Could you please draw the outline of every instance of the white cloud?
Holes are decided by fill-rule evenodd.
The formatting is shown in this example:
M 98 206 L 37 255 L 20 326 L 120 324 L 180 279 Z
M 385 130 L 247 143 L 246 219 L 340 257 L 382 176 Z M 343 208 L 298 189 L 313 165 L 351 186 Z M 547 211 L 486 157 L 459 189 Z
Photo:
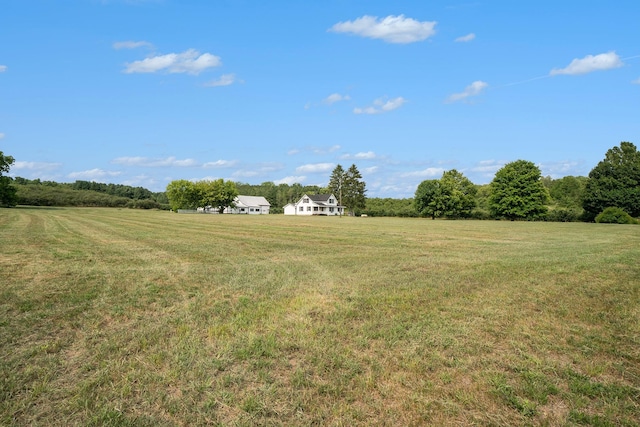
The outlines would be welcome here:
M 474 33 L 471 33 L 464 36 L 459 37 L 455 39 L 455 42 L 468 42 L 474 40 L 476 36 Z
M 377 99 L 373 102 L 373 106 L 362 108 L 354 108 L 353 112 L 356 114 L 377 114 L 394 110 L 401 107 L 401 106 L 408 101 L 402 97 L 399 97 L 388 100 L 385 100 L 385 98 L 381 98 Z
M 506 164 L 506 161 L 486 160 L 478 162 L 477 166 L 471 168 L 471 172 L 478 172 L 484 174 L 494 174 Z
M 43 171 L 49 171 L 57 169 L 63 165 L 61 163 L 41 162 L 16 161 L 12 167 L 12 169 L 17 170 Z M 0 140 L 2 136 L 0 133 Z
M 309 164 L 300 166 L 296 168 L 296 173 L 319 173 L 328 172 L 332 170 L 336 165 L 332 163 L 318 163 L 316 164 Z
M 222 65 L 220 57 L 207 53 L 200 54 L 196 49 L 190 49 L 181 53 L 173 53 L 145 58 L 145 59 L 126 64 L 125 73 L 152 73 L 160 71 L 166 71 L 170 73 L 185 73 L 197 75 L 208 68 L 216 67 Z
M 460 93 L 452 94 L 447 100 L 447 102 L 456 102 L 472 96 L 476 96 L 480 94 L 487 86 L 488 88 L 488 83 L 481 81 L 474 81 L 471 85 L 467 86 L 464 91 Z
M 4 133 L 0 133 L 0 140 L 4 138 L 5 136 L 5 134 Z
M 633 81 L 632 80 L 632 84 L 640 84 L 640 78 L 637 79 Z
M 544 176 L 550 176 L 554 178 L 558 178 L 569 175 L 579 175 L 583 172 L 579 170 L 580 164 L 574 161 L 558 161 L 560 162 L 555 162 L 540 164 L 539 166 Z
M 100 169 L 97 168 L 89 170 L 69 173 L 67 178 L 75 179 L 79 179 L 92 180 L 108 178 L 117 176 L 121 174 L 121 172 L 115 171 L 107 171 Z
M 201 166 L 204 168 L 227 168 L 235 166 L 235 164 L 238 162 L 234 161 L 222 160 L 216 160 L 218 161 L 205 163 Z
M 235 74 L 224 74 L 217 79 L 204 84 L 204 86 L 211 87 L 215 87 L 226 86 L 231 85 L 240 81 L 236 78 Z
M 190 167 L 199 165 L 195 159 L 189 159 L 179 160 L 172 156 L 164 159 L 152 159 L 144 157 L 122 157 L 114 159 L 111 163 L 127 166 L 159 167 Z
M 420 22 L 402 15 L 396 16 L 391 15 L 386 17 L 381 20 L 378 17 L 365 15 L 352 21 L 340 22 L 332 26 L 328 31 L 340 33 L 350 33 L 364 37 L 383 40 L 390 43 L 396 43 L 403 44 L 417 42 L 427 39 L 435 34 L 435 29 L 436 21 L 426 21 Z
M 377 158 L 376 154 L 372 151 L 367 151 L 369 152 L 360 152 L 353 155 L 349 154 L 344 154 L 346 155 L 341 156 L 341 159 L 346 159 L 367 160 L 371 160 Z
M 401 177 L 408 178 L 431 178 L 441 176 L 445 169 L 441 168 L 435 168 L 431 167 L 420 171 L 409 172 L 401 174 Z
M 0 65 L 0 73 L 3 72 L 4 72 L 9 68 L 5 65 Z
M 364 168 L 363 171 L 366 174 L 372 174 L 376 173 L 379 169 L 379 166 L 371 166 L 373 167 Z
M 232 173 L 233 177 L 238 178 L 251 178 L 260 175 L 259 171 L 253 170 L 239 170 Z
M 291 185 L 297 183 L 301 183 L 305 181 L 306 180 L 306 176 L 288 176 L 278 180 L 274 180 L 274 184 L 278 185 L 282 184 L 286 184 Z
M 581 59 L 574 59 L 567 67 L 560 69 L 552 69 L 549 74 L 552 75 L 577 75 L 584 74 L 596 71 L 607 70 L 622 67 L 624 64 L 618 55 L 614 51 L 597 55 L 588 55 Z
M 116 42 L 112 44 L 113 48 L 117 50 L 124 49 L 134 49 L 142 47 L 153 48 L 152 44 L 146 41 L 123 41 L 121 42 Z
M 330 95 L 326 98 L 323 101 L 324 104 L 330 105 L 337 102 L 342 101 L 346 101 L 351 99 L 349 95 L 343 95 L 336 93 Z

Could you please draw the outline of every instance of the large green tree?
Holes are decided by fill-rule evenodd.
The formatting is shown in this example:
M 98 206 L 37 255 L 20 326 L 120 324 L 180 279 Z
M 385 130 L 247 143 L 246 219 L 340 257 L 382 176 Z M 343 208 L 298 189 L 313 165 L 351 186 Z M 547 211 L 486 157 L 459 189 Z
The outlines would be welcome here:
M 174 180 L 169 183 L 166 188 L 166 195 L 168 199 L 171 210 L 176 211 L 179 209 L 194 209 L 198 207 L 199 199 L 200 199 L 198 191 L 195 184 L 191 181 L 185 180 Z
M 614 147 L 608 150 L 604 159 L 597 164 L 591 171 L 586 185 L 583 203 L 583 207 L 588 218 L 592 219 L 607 207 L 617 207 L 623 209 L 633 217 L 640 217 L 640 154 L 634 144 L 630 142 L 621 142 L 619 147 Z
M 345 174 L 345 188 L 342 193 L 343 203 L 351 212 L 353 214 L 364 209 L 366 205 L 366 199 L 365 195 L 366 191 L 366 185 L 361 174 L 354 163 L 352 164 Z
M 328 186 L 328 190 L 334 194 L 338 199 L 338 203 L 343 206 L 343 192 L 345 189 L 346 172 L 342 166 L 343 165 L 338 164 L 334 169 L 331 174 Z
M 343 205 L 353 214 L 364 209 L 366 205 L 366 183 L 363 181 L 362 176 L 354 163 L 346 172 L 339 163 L 334 169 L 330 177 L 328 188 L 338 199 L 340 205 Z
M 434 219 L 443 215 L 444 211 L 444 207 L 442 204 L 442 198 L 439 197 L 441 190 L 440 192 L 441 183 L 439 179 L 423 180 L 418 186 L 415 194 L 414 203 L 417 212 L 422 216 L 428 216 Z
M 225 208 L 233 206 L 234 199 L 238 196 L 237 188 L 234 182 L 221 179 L 216 179 L 218 180 L 210 181 L 206 180 L 197 182 L 196 187 L 199 197 L 199 206 L 206 207 L 210 206 L 215 208 L 219 213 L 223 213 Z
M 477 192 L 476 186 L 467 178 L 456 169 L 444 172 L 440 180 L 425 180 L 418 186 L 415 196 L 415 207 L 419 214 L 423 216 L 430 216 L 433 220 L 437 217 L 458 218 L 470 216 L 473 209 L 476 205 L 475 196 Z
M 9 172 L 11 166 L 15 163 L 15 159 L 11 156 L 5 156 L 1 150 L 0 152 L 0 206 L 6 206 L 11 207 L 16 205 L 18 200 L 15 187 L 11 185 L 13 181 L 11 177 L 2 175 Z
M 547 212 L 547 204 L 549 200 L 549 194 L 541 179 L 541 171 L 534 163 L 524 160 L 518 160 L 507 164 L 497 172 L 490 186 L 489 207 L 492 215 L 499 218 L 535 220 L 543 218 Z

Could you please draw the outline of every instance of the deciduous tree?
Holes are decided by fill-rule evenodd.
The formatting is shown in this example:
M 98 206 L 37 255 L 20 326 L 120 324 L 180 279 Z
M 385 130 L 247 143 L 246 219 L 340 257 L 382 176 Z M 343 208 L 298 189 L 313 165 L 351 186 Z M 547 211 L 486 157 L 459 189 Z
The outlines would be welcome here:
M 12 178 L 2 174 L 9 172 L 11 166 L 15 163 L 15 159 L 11 156 L 5 156 L 1 150 L 0 153 L 0 206 L 6 206 L 11 207 L 17 204 L 16 188 L 12 186 Z
M 171 210 L 176 211 L 179 209 L 194 209 L 198 207 L 199 200 L 200 198 L 198 192 L 194 183 L 187 180 L 174 180 L 169 183 L 166 188 L 166 193 Z
M 238 193 L 235 183 L 231 181 L 224 181 L 222 178 L 217 180 L 211 181 L 206 180 L 197 182 L 196 185 L 197 192 L 199 196 L 199 206 L 204 207 L 210 206 L 216 208 L 220 214 L 222 213 L 226 207 L 232 207 L 234 199 L 237 197 Z
M 491 193 L 489 199 L 489 207 L 493 215 L 498 218 L 535 220 L 543 218 L 547 211 L 546 204 L 549 200 L 549 194 L 541 179 L 541 171 L 533 162 L 522 160 L 518 160 L 507 164 L 497 172 L 491 184 Z
M 614 147 L 608 150 L 604 159 L 595 166 L 589 174 L 589 178 L 586 184 L 583 206 L 587 217 L 592 219 L 607 207 L 619 207 L 634 217 L 640 216 L 640 153 L 632 142 L 621 142 L 619 147 Z
M 456 169 L 444 172 L 440 180 L 426 180 L 421 183 L 416 190 L 415 199 L 416 210 L 423 216 L 429 216 L 433 219 L 440 217 L 457 218 L 470 216 L 473 209 L 476 205 L 475 197 L 477 190 L 476 186 L 467 178 Z

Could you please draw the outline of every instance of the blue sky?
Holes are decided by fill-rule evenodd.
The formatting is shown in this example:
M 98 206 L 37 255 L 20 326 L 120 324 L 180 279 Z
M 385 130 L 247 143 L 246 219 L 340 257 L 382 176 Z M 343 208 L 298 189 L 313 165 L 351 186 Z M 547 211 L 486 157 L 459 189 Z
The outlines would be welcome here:
M 321 1 L 185 0 L 10 0 L 3 2 L 0 15 L 0 151 L 17 159 L 10 175 L 62 182 L 85 180 L 141 186 L 160 192 L 174 179 L 227 179 L 254 184 L 268 182 L 325 186 L 335 165 L 356 165 L 364 177 L 370 197 L 412 197 L 418 184 L 455 168 L 477 184 L 489 183 L 502 164 L 519 159 L 535 162 L 546 176 L 587 175 L 610 148 L 625 140 L 640 144 L 640 3 L 636 1 L 429 1 L 325 0 Z

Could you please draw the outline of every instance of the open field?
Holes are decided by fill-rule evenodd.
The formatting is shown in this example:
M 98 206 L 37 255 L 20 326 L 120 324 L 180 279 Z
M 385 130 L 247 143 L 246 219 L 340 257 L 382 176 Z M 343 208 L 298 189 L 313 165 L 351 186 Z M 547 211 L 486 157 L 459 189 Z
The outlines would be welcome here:
M 429 425 L 638 426 L 640 417 L 640 226 L 480 221 L 435 221 L 418 219 L 203 215 L 179 215 L 164 211 L 18 208 L 0 210 L 0 425 L 80 425 L 147 426 L 243 425 Z

